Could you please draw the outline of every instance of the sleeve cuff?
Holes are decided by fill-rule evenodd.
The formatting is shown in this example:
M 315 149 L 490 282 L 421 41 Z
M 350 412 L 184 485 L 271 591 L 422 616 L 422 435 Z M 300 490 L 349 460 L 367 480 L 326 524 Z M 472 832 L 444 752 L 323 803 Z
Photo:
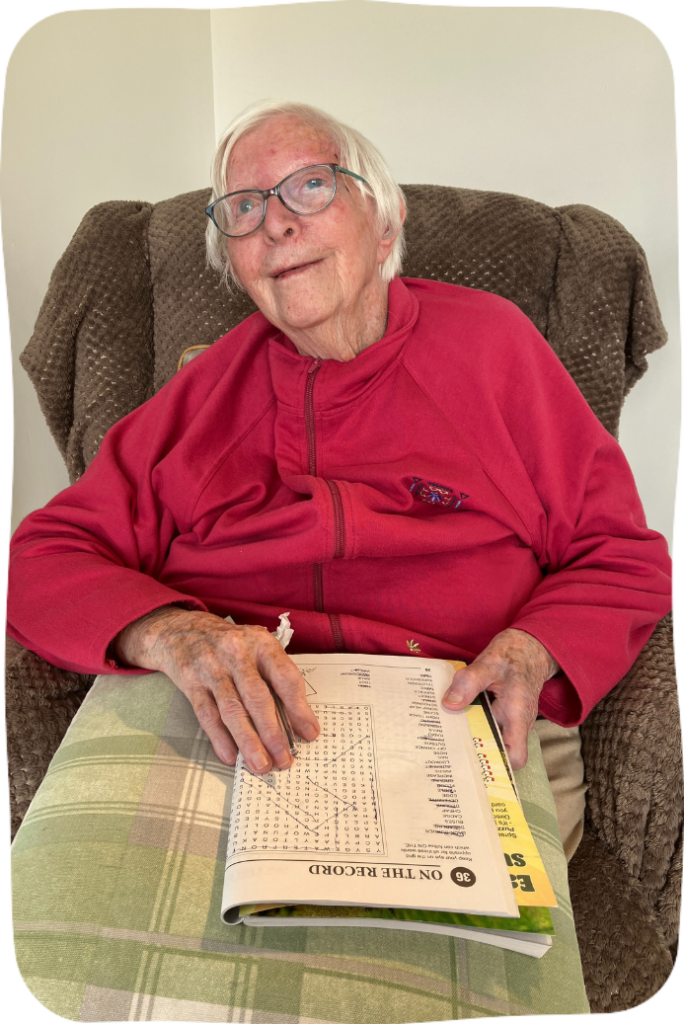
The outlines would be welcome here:
M 539 622 L 529 619 L 513 622 L 511 628 L 522 630 L 535 638 L 549 652 L 559 665 L 560 671 L 543 685 L 539 700 L 539 712 L 552 723 L 568 728 L 577 726 L 586 718 L 594 703 L 586 697 L 591 691 L 583 673 L 569 653 L 565 644 L 549 634 Z
M 20 643 L 57 667 L 83 674 L 140 674 L 143 669 L 121 665 L 112 654 L 114 639 L 125 627 L 155 609 L 168 605 L 176 605 L 191 610 L 208 612 L 206 605 L 196 597 L 174 590 L 151 577 L 122 567 L 110 568 L 105 572 L 95 565 L 89 572 L 84 566 L 77 595 L 66 602 L 56 602 L 44 609 L 40 623 L 35 623 L 35 612 L 14 616 L 14 623 L 8 626 L 8 631 Z M 36 632 L 43 642 L 36 644 L 31 638 L 34 622 Z M 24 618 L 28 627 L 22 628 Z

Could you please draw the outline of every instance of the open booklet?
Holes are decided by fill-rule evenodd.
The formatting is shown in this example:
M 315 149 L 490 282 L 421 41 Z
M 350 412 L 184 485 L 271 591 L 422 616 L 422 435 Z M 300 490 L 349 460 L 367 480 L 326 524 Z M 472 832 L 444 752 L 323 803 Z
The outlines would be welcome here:
M 293 656 L 307 683 L 308 698 L 321 724 L 321 735 L 312 743 L 299 742 L 297 759 L 288 771 L 253 775 L 240 756 L 236 767 L 222 908 L 224 921 L 260 925 L 330 924 L 444 931 L 507 946 L 542 956 L 553 932 L 547 907 L 555 903 L 483 705 L 466 712 L 449 713 L 440 702 L 457 666 L 449 662 L 401 657 L 333 654 Z M 518 849 L 524 831 L 529 841 L 526 849 Z M 526 865 L 537 856 L 532 875 Z

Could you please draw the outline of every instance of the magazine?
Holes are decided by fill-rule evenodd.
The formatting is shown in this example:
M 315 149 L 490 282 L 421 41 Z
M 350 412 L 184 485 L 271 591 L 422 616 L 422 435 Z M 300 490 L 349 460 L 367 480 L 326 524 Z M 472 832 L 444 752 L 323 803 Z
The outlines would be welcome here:
M 292 926 L 301 925 L 389 928 L 444 934 L 505 948 L 538 958 L 544 955 L 552 945 L 552 937 L 555 933 L 550 913 L 547 908 L 520 907 L 520 917 L 513 919 L 407 909 L 366 908 L 353 906 L 329 907 L 308 905 L 286 906 L 257 905 L 241 906 L 241 919 L 244 924 L 258 927 L 280 925 Z
M 252 926 L 301 925 L 397 928 L 444 933 L 506 948 L 537 957 L 543 956 L 551 945 L 554 928 L 548 907 L 556 906 L 555 897 L 522 811 L 514 779 L 499 730 L 491 710 L 487 694 L 483 693 L 466 711 L 472 739 L 519 909 L 520 917 L 516 919 L 490 916 L 422 910 L 417 908 L 375 908 L 351 905 L 337 906 L 262 904 L 241 905 L 238 920 Z M 457 671 L 464 663 L 450 663 Z
M 352 907 L 392 910 L 394 917 L 373 917 L 374 926 L 398 925 L 397 912 L 414 910 L 519 919 L 518 901 L 510 874 L 529 875 L 529 871 L 511 871 L 502 850 L 500 830 L 509 827 L 510 805 L 495 820 L 483 774 L 483 760 L 474 747 L 467 712 L 447 712 L 440 702 L 457 666 L 449 662 L 408 657 L 330 654 L 293 656 L 306 680 L 308 699 L 321 724 L 321 735 L 311 743 L 297 741 L 297 756 L 290 770 L 258 776 L 250 772 L 240 755 L 236 766 L 222 908 L 227 924 L 247 919 L 240 909 L 259 904 Z M 513 802 L 519 806 L 509 779 Z

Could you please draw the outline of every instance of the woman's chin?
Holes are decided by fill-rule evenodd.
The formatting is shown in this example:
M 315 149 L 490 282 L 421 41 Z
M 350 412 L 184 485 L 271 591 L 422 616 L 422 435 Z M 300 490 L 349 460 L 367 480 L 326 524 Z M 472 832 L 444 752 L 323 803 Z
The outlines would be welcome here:
M 319 328 L 334 315 L 335 307 L 333 303 L 322 303 L 318 295 L 314 301 L 312 296 L 299 296 L 295 293 L 284 297 L 284 301 L 279 302 L 274 310 L 280 329 L 289 337 L 289 331 L 304 332 Z

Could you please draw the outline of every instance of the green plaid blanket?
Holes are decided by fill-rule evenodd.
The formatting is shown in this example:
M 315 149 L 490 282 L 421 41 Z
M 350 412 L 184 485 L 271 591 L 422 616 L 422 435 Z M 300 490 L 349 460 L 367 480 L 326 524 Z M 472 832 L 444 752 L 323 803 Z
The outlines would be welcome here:
M 517 776 L 525 811 L 558 898 L 553 948 L 540 960 L 469 941 L 428 934 L 345 928 L 257 928 L 224 925 L 219 918 L 233 772 L 217 760 L 186 699 L 164 675 L 99 677 L 70 727 L 16 837 L 12 853 L 17 962 L 28 987 L 43 1004 L 60 1016 L 79 1021 L 248 1021 L 257 1024 L 393 1024 L 505 1015 L 588 1012 L 568 892 L 566 869 L 553 803 L 534 733 L 527 767 Z

